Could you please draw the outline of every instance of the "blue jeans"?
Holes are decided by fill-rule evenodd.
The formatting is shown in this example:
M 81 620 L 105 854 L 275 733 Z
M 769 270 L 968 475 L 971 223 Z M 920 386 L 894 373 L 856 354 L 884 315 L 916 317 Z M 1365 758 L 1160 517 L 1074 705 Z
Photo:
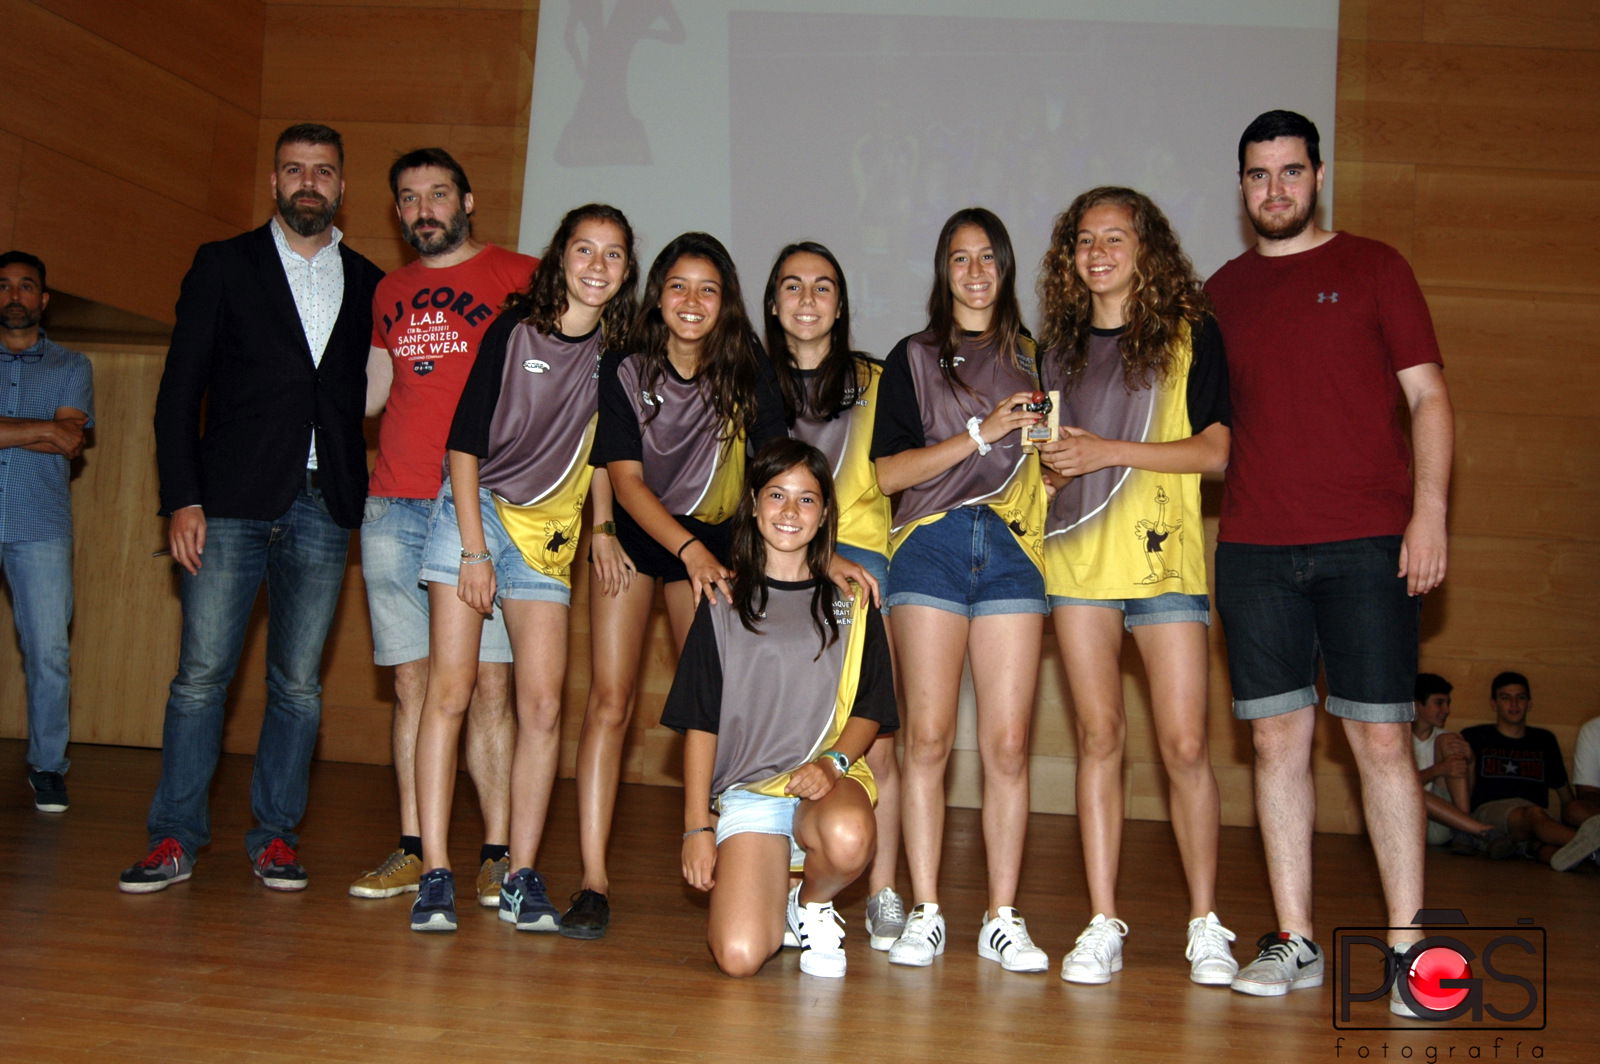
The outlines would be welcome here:
M 320 666 L 324 644 L 339 597 L 350 533 L 333 522 L 319 492 L 301 491 L 288 511 L 273 521 L 210 517 L 200 573 L 180 575 L 183 627 L 178 672 L 171 685 L 164 723 L 162 775 L 146 822 L 152 844 L 170 835 L 192 855 L 210 840 L 208 792 L 221 748 L 227 692 L 240 658 L 252 607 L 264 580 L 268 591 L 267 700 L 255 757 L 251 794 L 255 826 L 246 835 L 247 850 L 253 857 L 275 837 L 297 846 L 296 828 L 306 807 L 310 759 L 317 739 L 321 708 Z
M 34 771 L 66 773 L 69 764 L 65 755 L 69 738 L 69 652 L 68 631 L 73 609 L 73 539 L 68 537 L 0 544 L 0 566 L 11 589 L 13 611 L 23 662 L 27 694 L 28 741 L 27 760 Z

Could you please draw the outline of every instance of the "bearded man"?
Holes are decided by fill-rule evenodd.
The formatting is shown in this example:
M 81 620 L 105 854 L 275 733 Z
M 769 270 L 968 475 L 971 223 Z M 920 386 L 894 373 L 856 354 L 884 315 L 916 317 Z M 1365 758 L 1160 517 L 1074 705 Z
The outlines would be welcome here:
M 183 626 L 178 666 L 166 706 L 161 777 L 148 816 L 149 853 L 120 875 L 120 890 L 148 894 L 190 878 L 196 855 L 210 840 L 208 791 L 221 747 L 225 699 L 241 654 L 247 624 L 262 584 L 268 591 L 266 708 L 255 756 L 251 796 L 254 824 L 244 839 L 254 874 L 270 890 L 303 891 L 308 880 L 296 852 L 320 718 L 322 652 L 343 581 L 350 532 L 361 524 L 367 481 L 362 425 L 372 298 L 382 271 L 346 246 L 333 222 L 344 195 L 342 139 L 324 125 L 300 124 L 285 129 L 276 142 L 271 183 L 276 213 L 262 228 L 200 248 L 182 286 L 154 416 L 162 514 L 169 516 L 169 546 L 179 571 Z
M 1380 870 L 1392 946 L 1402 947 L 1422 936 L 1412 927 L 1423 900 L 1424 813 L 1410 739 L 1421 596 L 1441 583 L 1446 569 L 1446 506 L 1453 441 L 1453 415 L 1429 311 L 1410 267 L 1397 251 L 1376 241 L 1319 227 L 1315 213 L 1325 174 L 1316 126 L 1302 115 L 1282 110 L 1263 113 L 1248 126 L 1237 145 L 1242 203 L 1256 234 L 1255 246 L 1222 267 L 1207 283 L 1227 350 L 1234 428 L 1216 552 L 1217 603 L 1227 639 L 1235 717 L 1250 721 L 1255 755 L 1256 798 L 1277 925 L 1258 941 L 1259 955 L 1231 983 L 1237 992 L 1270 997 L 1322 983 L 1324 958 L 1313 937 L 1311 897 L 1315 789 L 1311 766 L 1319 658 L 1327 686 L 1326 711 L 1339 719 L 1359 770 L 1366 823 Z M 1402 400 L 1410 412 L 1410 445 L 1397 413 Z M 1395 998 L 1390 1009 L 1409 1016 L 1408 1003 Z

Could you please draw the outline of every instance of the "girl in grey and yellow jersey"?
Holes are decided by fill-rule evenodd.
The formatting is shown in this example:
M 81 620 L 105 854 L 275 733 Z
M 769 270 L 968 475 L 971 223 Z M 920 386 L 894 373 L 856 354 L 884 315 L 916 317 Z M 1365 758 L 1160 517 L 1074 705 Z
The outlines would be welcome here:
M 785 438 L 758 452 L 734 519 L 731 596 L 701 604 L 694 620 L 661 721 L 685 734 L 683 872 L 690 885 L 711 893 L 708 941 L 717 965 L 729 975 L 752 976 L 782 945 L 786 924 L 799 942 L 801 971 L 816 976 L 844 975 L 843 928 L 831 899 L 860 875 L 874 850 L 874 776 L 862 757 L 877 735 L 898 725 L 884 628 L 867 595 L 843 596 L 826 575 L 838 516 L 826 457 L 805 442 Z M 805 875 L 792 889 L 788 883 L 797 848 Z
M 1015 291 L 1015 263 L 1008 234 L 997 216 L 979 207 L 952 215 L 939 235 L 927 330 L 898 344 L 884 370 L 872 450 L 881 491 L 896 496 L 887 603 L 892 609 L 906 720 L 902 821 L 915 905 L 888 958 L 894 963 L 926 967 L 944 950 L 946 933 L 937 893 L 945 804 L 945 769 L 953 740 L 963 661 L 970 656 L 977 701 L 989 907 L 979 934 L 978 953 L 1012 971 L 1043 971 L 1047 956 L 1033 944 L 1015 904 L 1027 823 L 1029 734 L 1045 605 L 1041 558 L 1044 499 L 1037 458 L 1022 450 L 1018 430 L 1040 420 L 1025 408 L 1037 387 L 1032 345 L 1023 332 Z
M 788 245 L 776 256 L 763 297 L 767 349 L 782 389 L 793 436 L 820 449 L 832 472 L 837 500 L 837 552 L 864 567 L 882 586 L 887 582 L 890 505 L 877 483 L 870 450 L 882 366 L 850 347 L 850 309 L 846 277 L 833 253 L 822 244 L 807 241 Z M 870 747 L 866 759 L 878 783 L 876 814 L 878 845 L 868 877 L 866 922 L 870 947 L 886 951 L 904 928 L 904 906 L 893 884 L 899 856 L 899 771 L 893 735 L 883 734 Z
M 632 229 L 620 210 L 593 203 L 570 211 L 559 225 L 528 288 L 488 329 L 462 394 L 447 440 L 451 492 L 437 503 L 422 573 L 430 588 L 430 669 L 416 748 L 418 800 L 426 868 L 411 921 L 415 930 L 455 930 L 448 866 L 448 835 L 459 733 L 475 688 L 482 619 L 499 604 L 511 640 L 515 683 L 516 735 L 510 778 L 509 874 L 500 892 L 500 917 L 520 930 L 556 931 L 558 916 L 534 867 L 557 766 L 571 576 L 585 498 L 592 492 L 597 520 L 610 521 L 611 497 L 605 472 L 592 474 L 589 458 L 597 418 L 599 361 L 606 344 L 619 342 L 633 316 L 637 270 Z M 595 544 L 592 600 L 604 600 L 627 583 L 631 562 L 611 543 Z
M 1227 372 L 1221 337 L 1197 278 L 1162 212 L 1145 196 L 1124 188 L 1097 188 L 1078 197 L 1058 219 L 1040 271 L 1039 292 L 1045 317 L 1042 377 L 1063 396 L 1061 439 L 1040 445 L 1048 475 L 1060 483 L 1050 507 L 1045 550 L 1048 590 L 1058 642 L 1074 706 L 1078 751 L 1077 804 L 1093 918 L 1063 962 L 1062 978 L 1074 983 L 1105 984 L 1120 967 L 1126 925 L 1118 916 L 1115 896 L 1123 812 L 1123 747 L 1126 728 L 1121 663 L 1124 630 L 1132 633 L 1148 676 L 1156 738 L 1171 785 L 1171 817 L 1191 895 L 1187 956 L 1196 983 L 1227 986 L 1237 970 L 1228 944 L 1234 937 L 1214 916 L 1219 803 L 1206 740 L 1208 591 L 1199 474 L 1223 470 L 1230 442 Z
M 599 425 L 590 461 L 608 470 L 616 501 L 615 526 L 596 531 L 616 537 L 637 569 L 637 576 L 621 593 L 598 604 L 592 618 L 592 681 L 579 742 L 576 767 L 583 885 L 562 921 L 562 935 L 590 939 L 603 935 L 610 920 L 606 855 L 626 733 L 657 581 L 661 582 L 675 650 L 681 649 L 699 598 L 726 598 L 729 521 L 742 495 L 748 455 L 767 440 L 787 435 L 776 383 L 746 314 L 737 272 L 723 244 L 705 233 L 686 233 L 669 242 L 652 264 L 626 351 L 608 356 L 601 368 Z

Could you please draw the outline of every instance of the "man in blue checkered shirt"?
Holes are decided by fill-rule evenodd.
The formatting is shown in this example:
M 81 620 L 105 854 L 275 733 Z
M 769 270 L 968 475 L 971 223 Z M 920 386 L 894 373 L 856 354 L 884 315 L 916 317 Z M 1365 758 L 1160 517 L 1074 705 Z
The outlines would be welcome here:
M 43 261 L 23 251 L 0 254 L 0 569 L 9 588 L 23 658 L 27 690 L 29 778 L 37 810 L 50 813 L 66 812 L 69 802 L 64 779 L 69 728 L 69 627 L 73 604 L 72 524 L 68 489 L 71 462 L 80 455 L 93 420 L 91 365 L 87 358 L 50 341 L 39 324 L 48 299 Z

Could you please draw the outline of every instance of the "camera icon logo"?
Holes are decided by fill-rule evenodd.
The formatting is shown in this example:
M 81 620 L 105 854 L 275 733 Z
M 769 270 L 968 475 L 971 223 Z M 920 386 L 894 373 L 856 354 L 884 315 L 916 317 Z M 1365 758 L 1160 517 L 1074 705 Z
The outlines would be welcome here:
M 1546 931 L 1525 917 L 1508 926 L 1471 925 L 1460 909 L 1424 909 L 1416 915 L 1417 928 L 1359 927 L 1335 928 L 1330 959 L 1334 974 L 1333 1027 L 1342 1030 L 1415 1029 L 1415 1021 L 1482 1030 L 1540 1030 L 1545 1027 Z M 1421 936 L 1399 952 L 1388 945 L 1388 935 L 1395 930 Z

